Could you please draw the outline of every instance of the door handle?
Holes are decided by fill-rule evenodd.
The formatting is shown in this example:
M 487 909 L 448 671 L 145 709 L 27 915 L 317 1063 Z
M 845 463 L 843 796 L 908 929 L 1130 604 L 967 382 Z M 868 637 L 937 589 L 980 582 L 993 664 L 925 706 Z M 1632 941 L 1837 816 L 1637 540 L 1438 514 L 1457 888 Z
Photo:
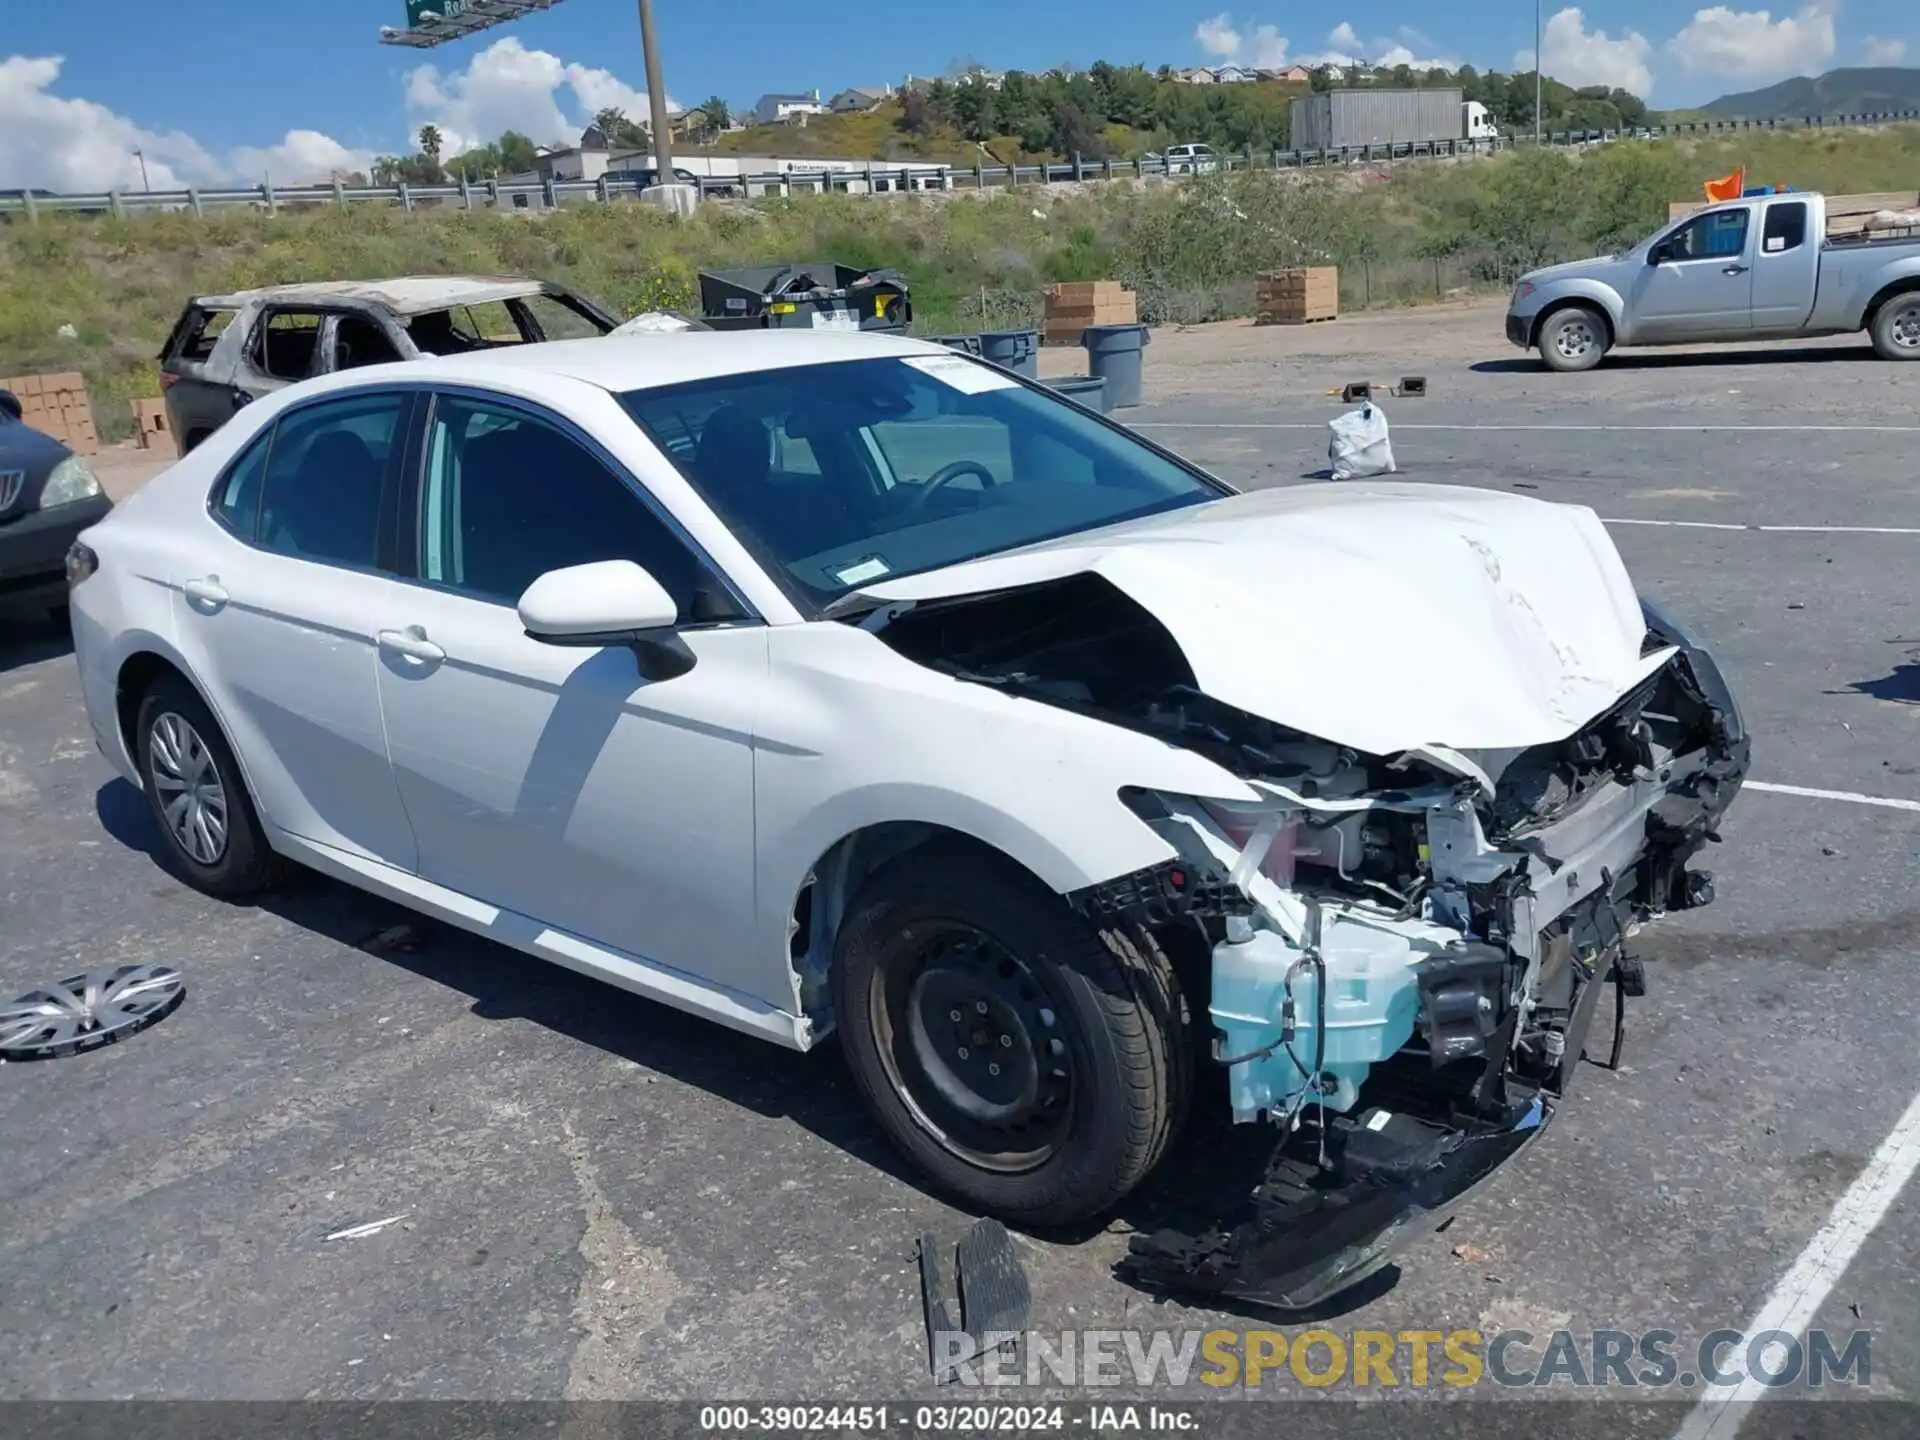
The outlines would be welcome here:
M 230 594 L 220 583 L 217 575 L 203 578 L 187 580 L 182 587 L 185 597 L 194 605 L 216 611 L 230 601 Z
M 375 638 L 381 648 L 413 660 L 430 663 L 446 659 L 446 650 L 427 639 L 423 627 L 411 626 L 406 631 L 388 630 L 378 631 Z
M 1747 272 L 1749 267 L 1743 264 L 1735 263 L 1724 267 L 1722 273 L 1726 275 L 1733 276 L 1739 275 Z

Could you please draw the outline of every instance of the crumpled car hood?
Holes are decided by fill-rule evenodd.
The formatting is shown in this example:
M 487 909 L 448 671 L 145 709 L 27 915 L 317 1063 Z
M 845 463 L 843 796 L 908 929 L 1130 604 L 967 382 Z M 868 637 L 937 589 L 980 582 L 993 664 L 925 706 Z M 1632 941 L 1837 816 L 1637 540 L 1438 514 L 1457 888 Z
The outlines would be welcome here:
M 1201 691 L 1226 704 L 1319 738 L 1383 756 L 1434 744 L 1460 750 L 1522 748 L 1566 739 L 1664 663 L 1670 651 L 1640 654 L 1647 629 L 1636 591 L 1610 538 L 1592 510 L 1491 491 L 1389 482 L 1362 481 L 1251 492 L 873 586 L 860 593 L 881 601 L 914 602 L 1004 590 L 1091 571 L 1157 617 L 1185 655 Z

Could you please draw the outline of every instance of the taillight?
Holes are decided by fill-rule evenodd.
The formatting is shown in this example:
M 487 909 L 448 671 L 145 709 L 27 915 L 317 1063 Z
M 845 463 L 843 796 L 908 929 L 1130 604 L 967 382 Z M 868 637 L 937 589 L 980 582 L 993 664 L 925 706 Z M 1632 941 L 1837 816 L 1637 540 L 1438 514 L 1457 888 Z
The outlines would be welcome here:
M 180 377 L 169 372 L 161 371 L 159 377 L 160 388 L 164 391 L 171 389 L 178 381 Z

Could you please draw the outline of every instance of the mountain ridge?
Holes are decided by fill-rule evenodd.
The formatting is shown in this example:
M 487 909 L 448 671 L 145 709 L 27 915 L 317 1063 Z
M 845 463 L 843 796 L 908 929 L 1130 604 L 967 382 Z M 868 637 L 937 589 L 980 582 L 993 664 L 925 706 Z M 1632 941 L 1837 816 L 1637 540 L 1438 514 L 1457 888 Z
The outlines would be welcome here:
M 1761 89 L 1724 95 L 1697 108 L 1715 119 L 1739 118 L 1756 119 L 1920 111 L 1920 67 L 1843 67 L 1818 76 L 1798 76 Z

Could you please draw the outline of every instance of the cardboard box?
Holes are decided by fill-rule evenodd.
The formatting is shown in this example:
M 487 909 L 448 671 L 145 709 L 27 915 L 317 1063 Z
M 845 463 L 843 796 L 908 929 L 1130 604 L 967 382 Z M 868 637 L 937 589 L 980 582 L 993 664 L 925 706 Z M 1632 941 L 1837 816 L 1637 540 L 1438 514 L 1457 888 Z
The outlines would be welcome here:
M 1337 267 L 1308 267 L 1261 273 L 1256 280 L 1256 324 L 1296 324 L 1335 319 L 1338 315 L 1339 287 Z
M 1043 343 L 1050 345 L 1078 344 L 1085 328 L 1091 325 L 1139 324 L 1137 297 L 1116 280 L 1095 281 L 1065 282 L 1048 287 L 1044 293 L 1045 305 Z
M 82 375 L 76 372 L 61 372 L 55 374 L 0 378 L 0 387 L 10 390 L 21 400 L 22 420 L 29 425 L 58 439 L 77 454 L 96 455 L 100 448 L 97 430 Z
M 177 443 L 169 423 L 164 401 L 158 398 L 132 400 L 131 406 L 136 426 L 136 438 L 141 448 L 159 450 L 169 454 L 178 454 Z

